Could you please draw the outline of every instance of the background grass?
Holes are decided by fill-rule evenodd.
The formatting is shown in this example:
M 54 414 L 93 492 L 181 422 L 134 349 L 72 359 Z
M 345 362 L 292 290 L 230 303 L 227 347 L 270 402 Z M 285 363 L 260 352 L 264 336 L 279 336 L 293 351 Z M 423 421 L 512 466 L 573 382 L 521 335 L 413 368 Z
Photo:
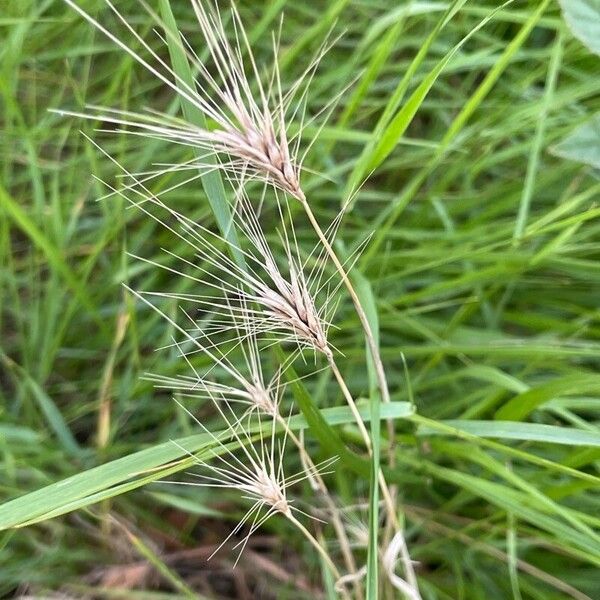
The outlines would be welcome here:
M 358 266 L 376 294 L 382 351 L 394 401 L 414 401 L 416 413 L 398 413 L 396 467 L 388 476 L 399 485 L 410 547 L 426 598 L 597 598 L 600 556 L 598 474 L 599 465 L 600 236 L 598 175 L 587 165 L 555 156 L 551 149 L 600 110 L 600 60 L 570 35 L 557 4 L 517 0 L 476 30 L 498 5 L 492 1 L 454 2 L 459 11 L 444 24 L 446 3 L 343 0 L 307 2 L 240 2 L 240 9 L 259 57 L 269 58 L 270 33 L 285 10 L 280 61 L 286 83 L 299 73 L 330 28 L 345 34 L 325 57 L 310 89 L 308 107 L 313 113 L 360 74 L 341 100 L 311 153 L 309 166 L 328 177 L 304 177 L 314 211 L 328 224 L 353 184 L 376 167 L 345 219 L 339 238 L 348 250 L 375 232 Z M 165 375 L 182 372 L 176 350 L 154 350 L 170 342 L 172 329 L 122 290 L 122 282 L 139 289 L 184 290 L 186 285 L 127 257 L 127 252 L 157 260 L 163 245 L 177 251 L 176 242 L 117 198 L 95 203 L 103 191 L 90 174 L 114 181 L 115 170 L 78 131 L 86 132 L 134 170 L 190 157 L 180 148 L 93 133 L 93 125 L 47 112 L 47 108 L 80 108 L 86 103 L 138 110 L 145 106 L 177 112 L 170 93 L 57 0 L 0 0 L 0 172 L 0 495 L 7 501 L 93 467 L 195 432 L 183 410 L 141 377 L 148 371 Z M 303 598 L 320 582 L 317 558 L 278 519 L 271 520 L 232 574 L 228 551 L 206 564 L 206 549 L 223 538 L 243 507 L 234 498 L 157 485 L 138 486 L 148 480 L 129 462 L 118 485 L 104 471 L 87 476 L 81 510 L 32 526 L 0 532 L 0 596 L 64 592 L 74 597 L 136 597 Z M 339 310 L 334 343 L 346 354 L 347 376 L 356 394 L 369 395 L 360 325 L 348 305 Z M 349 508 L 368 497 L 368 475 L 347 458 L 329 481 L 351 520 L 367 520 L 363 510 Z M 211 208 L 200 185 L 171 194 L 181 213 L 211 225 Z M 343 404 L 333 383 L 322 373 L 304 383 L 320 408 Z M 188 2 L 171 2 L 183 33 L 200 45 Z M 141 31 L 151 34 L 152 22 L 133 0 L 118 3 Z M 325 439 L 316 421 L 306 434 L 316 453 Z M 357 443 L 353 428 L 333 423 L 342 444 Z M 109 23 L 100 0 L 82 0 L 81 5 Z M 314 235 L 300 216 L 296 225 L 300 240 L 309 244 Z M 194 407 L 208 424 L 214 417 L 209 406 Z M 7 504 L 0 512 L 8 524 L 16 510 Z M 469 33 L 439 74 L 436 69 Z M 166 176 L 155 183 L 157 191 L 170 185 Z M 51 514 L 49 500 L 37 516 Z M 173 459 L 161 455 L 156 466 Z

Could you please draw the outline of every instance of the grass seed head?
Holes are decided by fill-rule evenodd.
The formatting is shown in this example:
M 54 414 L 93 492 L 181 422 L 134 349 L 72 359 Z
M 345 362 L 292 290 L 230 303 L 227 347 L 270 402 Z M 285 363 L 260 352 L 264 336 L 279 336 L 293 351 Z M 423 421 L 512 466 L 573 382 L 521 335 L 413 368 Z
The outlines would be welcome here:
M 256 479 L 252 484 L 248 486 L 248 491 L 257 497 L 262 499 L 266 505 L 271 507 L 276 511 L 286 516 L 291 516 L 291 509 L 286 497 L 285 491 L 275 477 L 264 468 L 257 468 L 256 473 Z
M 287 115 L 302 82 L 314 67 L 315 61 L 284 96 L 281 86 L 275 46 L 273 71 L 269 84 L 265 87 L 239 15 L 233 4 L 232 10 L 235 39 L 232 43 L 227 36 L 217 5 L 212 11 L 199 0 L 192 0 L 192 5 L 210 57 L 210 64 L 204 62 L 180 32 L 170 30 L 150 8 L 146 8 L 155 21 L 164 29 L 164 33 L 155 32 L 170 49 L 175 48 L 198 74 L 193 82 L 185 81 L 133 27 L 110 0 L 104 0 L 115 17 L 116 24 L 125 29 L 142 49 L 138 51 L 122 40 L 116 32 L 101 24 L 72 0 L 64 1 L 154 76 L 174 91 L 184 105 L 190 105 L 212 124 L 211 128 L 154 111 L 140 113 L 90 106 L 87 113 L 64 111 L 57 112 L 105 122 L 122 133 L 167 141 L 201 150 L 195 162 L 181 165 L 181 170 L 198 169 L 205 170 L 220 169 L 241 180 L 260 179 L 304 202 L 305 197 L 300 184 L 299 147 L 302 129 L 290 139 L 287 134 Z M 294 107 L 293 116 L 303 101 L 302 96 Z M 220 155 L 216 161 L 206 159 L 213 154 Z M 244 54 L 250 66 L 244 66 Z

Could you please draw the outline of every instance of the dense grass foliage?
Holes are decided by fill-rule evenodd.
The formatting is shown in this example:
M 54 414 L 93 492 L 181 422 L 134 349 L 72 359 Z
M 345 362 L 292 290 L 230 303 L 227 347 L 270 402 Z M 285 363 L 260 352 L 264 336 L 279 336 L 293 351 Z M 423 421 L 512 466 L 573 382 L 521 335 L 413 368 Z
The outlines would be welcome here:
M 493 0 L 446 3 L 381 0 L 241 1 L 238 6 L 259 61 L 268 61 L 282 13 L 280 63 L 284 87 L 300 75 L 325 37 L 343 34 L 323 58 L 308 92 L 307 113 L 313 115 L 340 93 L 325 127 L 309 126 L 306 138 L 317 136 L 302 182 L 315 214 L 327 226 L 350 193 L 359 189 L 343 221 L 335 248 L 345 256 L 371 236 L 356 266 L 357 287 L 374 290 L 381 346 L 393 403 L 381 412 L 395 422 L 394 460 L 385 477 L 398 487 L 398 504 L 424 599 L 595 598 L 599 590 L 600 312 L 599 127 L 585 129 L 600 109 L 600 59 L 571 34 L 556 2 L 516 0 L 501 11 Z M 4 0 L 0 7 L 0 498 L 4 503 L 39 489 L 43 491 L 0 508 L 0 597 L 59 593 L 76 598 L 301 598 L 333 591 L 312 548 L 282 520 L 274 518 L 253 538 L 235 571 L 228 550 L 205 562 L 215 544 L 225 538 L 244 509 L 238 496 L 152 482 L 191 465 L 172 440 L 200 433 L 187 413 L 143 376 L 181 374 L 186 368 L 172 343 L 174 328 L 123 288 L 192 292 L 192 284 L 130 257 L 130 253 L 165 264 L 163 249 L 186 254 L 182 243 L 117 196 L 96 203 L 107 191 L 91 174 L 118 186 L 118 170 L 80 133 L 80 129 L 134 172 L 191 158 L 190 148 L 96 132 L 101 125 L 47 112 L 49 108 L 80 110 L 86 103 L 134 111 L 147 107 L 175 114 L 180 109 L 171 92 L 58 0 Z M 308 422 L 295 420 L 314 456 L 342 455 L 328 484 L 365 549 L 356 553 L 365 564 L 370 469 L 362 443 L 332 376 L 324 369 L 293 390 Z M 364 363 L 364 338 L 348 298 L 342 296 L 332 341 L 345 356 L 345 375 L 355 395 L 367 398 L 372 390 Z M 212 209 L 198 181 L 168 193 L 177 210 L 208 227 L 215 227 Z M 155 23 L 135 0 L 117 4 L 167 61 L 169 52 L 152 32 Z M 171 2 L 180 29 L 202 53 L 194 17 L 187 2 Z M 293 220 L 301 247 L 311 249 L 316 237 L 299 207 Z M 223 426 L 212 405 L 189 405 L 209 430 Z M 80 4 L 107 25 L 113 23 L 102 0 L 81 0 Z M 295 490 L 300 508 L 313 503 L 309 484 Z M 174 185 L 178 177 L 167 174 L 152 183 L 156 192 Z M 391 446 L 385 421 L 379 439 L 383 458 Z M 195 452 L 203 440 L 192 436 L 184 447 Z M 78 474 L 79 478 L 46 490 L 41 488 Z M 166 313 L 177 313 L 175 301 L 161 304 Z M 266 229 L 277 215 L 266 205 Z M 199 354 L 193 363 L 200 371 L 208 362 Z M 396 597 L 384 581 L 381 598 Z M 303 373 L 315 368 L 300 361 L 295 367 Z M 311 405 L 324 409 L 309 418 Z

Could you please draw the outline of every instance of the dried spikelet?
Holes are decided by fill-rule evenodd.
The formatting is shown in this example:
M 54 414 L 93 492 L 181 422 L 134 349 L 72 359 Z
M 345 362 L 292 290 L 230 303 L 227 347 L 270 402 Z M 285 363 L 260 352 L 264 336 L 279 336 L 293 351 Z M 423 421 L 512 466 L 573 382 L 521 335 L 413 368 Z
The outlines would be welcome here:
M 277 414 L 277 401 L 278 391 L 274 389 L 276 384 L 270 383 L 266 386 L 262 381 L 251 378 L 246 378 L 241 375 L 237 386 L 220 383 L 204 377 L 181 376 L 171 377 L 153 375 L 146 378 L 155 383 L 158 388 L 168 389 L 177 393 L 183 398 L 188 398 L 197 400 L 202 399 L 213 398 L 234 404 L 238 403 L 247 407 L 247 412 L 258 411 L 274 418 Z M 229 373 L 231 367 L 226 365 L 225 370 Z
M 281 443 L 277 443 L 276 420 L 272 420 L 268 433 L 269 439 L 265 439 L 265 427 L 260 424 L 255 431 L 238 427 L 239 421 L 227 403 L 215 401 L 215 405 L 226 425 L 222 434 L 216 436 L 212 433 L 186 409 L 182 407 L 211 438 L 213 443 L 208 456 L 202 455 L 192 455 L 182 448 L 202 471 L 189 473 L 195 480 L 188 482 L 170 482 L 179 484 L 232 490 L 241 493 L 243 498 L 252 502 L 252 506 L 223 542 L 218 547 L 211 556 L 217 553 L 230 538 L 238 533 L 247 524 L 249 533 L 233 547 L 241 547 L 238 560 L 250 536 L 270 518 L 277 514 L 283 515 L 306 535 L 307 531 L 296 518 L 297 513 L 319 520 L 293 505 L 293 500 L 288 498 L 288 489 L 318 474 L 324 475 L 338 457 L 330 458 L 317 465 L 305 466 L 302 471 L 289 477 L 284 474 L 283 464 L 287 435 L 287 428 Z M 258 444 L 252 438 L 253 434 L 259 436 Z M 232 444 L 238 449 L 234 452 Z M 312 538 L 311 543 L 318 543 Z
M 242 268 L 218 247 L 224 244 L 234 248 L 231 242 L 181 214 L 161 200 L 160 196 L 151 192 L 138 175 L 129 172 L 95 142 L 91 142 L 122 171 L 129 183 L 123 188 L 118 189 L 99 179 L 110 191 L 109 195 L 118 195 L 166 228 L 194 251 L 194 261 L 168 252 L 179 264 L 178 268 L 169 266 L 134 255 L 137 259 L 199 284 L 218 295 L 145 292 L 143 296 L 160 296 L 188 303 L 198 309 L 210 311 L 214 318 L 213 333 L 236 330 L 273 335 L 276 340 L 295 343 L 299 349 L 307 347 L 330 357 L 334 354 L 326 336 L 336 307 L 334 300 L 341 283 L 329 287 L 330 278 L 323 279 L 326 262 L 322 248 L 318 246 L 302 261 L 296 240 L 290 213 L 289 223 L 285 223 L 281 203 L 278 208 L 282 224 L 281 239 L 287 259 L 288 273 L 284 274 L 279 267 L 259 222 L 256 208 L 252 205 L 243 186 L 237 188 L 233 205 L 233 218 L 238 231 L 249 245 L 248 249 L 236 248 L 246 259 L 246 269 Z M 330 225 L 329 235 L 335 235 L 342 213 Z M 194 319 L 186 313 L 189 322 L 194 324 Z M 156 214 L 153 208 L 159 209 L 163 214 Z M 306 267 L 310 260 L 314 265 L 310 268 Z M 321 298 L 317 307 L 317 297 Z
M 247 408 L 240 421 L 246 416 L 256 412 L 275 418 L 279 417 L 278 407 L 283 390 L 281 377 L 286 365 L 281 365 L 267 384 L 265 380 L 259 354 L 258 340 L 252 332 L 240 332 L 235 347 L 239 347 L 247 368 L 244 374 L 230 358 L 230 349 L 223 351 L 207 334 L 202 339 L 200 335 L 195 335 L 195 343 L 191 351 L 186 352 L 180 343 L 174 342 L 181 356 L 185 361 L 193 375 L 180 375 L 172 377 L 152 375 L 147 378 L 156 384 L 158 388 L 167 389 L 178 393 L 179 397 L 200 400 L 222 401 L 232 405 L 239 404 Z M 202 340 L 201 350 L 213 363 L 202 376 L 193 365 L 190 359 L 199 349 Z M 234 380 L 232 385 L 218 382 L 208 376 L 218 368 Z
M 221 144 L 221 149 L 233 156 L 239 156 L 250 166 L 255 167 L 258 172 L 268 173 L 276 185 L 299 199 L 304 200 L 304 195 L 300 187 L 298 168 L 292 159 L 286 133 L 284 114 L 284 101 L 278 84 L 278 110 L 271 111 L 269 99 L 265 93 L 247 37 L 238 12 L 232 4 L 232 11 L 236 25 L 251 61 L 260 96 L 260 106 L 255 100 L 241 57 L 239 40 L 236 49 L 232 48 L 228 40 L 219 13 L 208 13 L 199 0 L 192 0 L 193 7 L 213 60 L 222 78 L 221 87 L 213 78 L 209 79 L 212 89 L 225 104 L 235 119 L 236 123 L 225 128 L 222 133 L 224 140 Z
M 169 44 L 177 44 L 199 74 L 193 87 L 183 80 L 133 28 L 110 0 L 104 0 L 119 22 L 144 49 L 145 57 L 135 51 L 112 32 L 88 14 L 72 0 L 64 0 L 78 13 L 170 88 L 184 101 L 190 103 L 217 126 L 212 130 L 202 129 L 183 120 L 151 111 L 140 113 L 88 106 L 89 113 L 54 111 L 60 114 L 77 116 L 116 125 L 122 133 L 164 140 L 204 150 L 204 156 L 179 166 L 184 170 L 218 168 L 242 178 L 266 181 L 301 201 L 306 200 L 300 184 L 301 161 L 298 156 L 301 135 L 305 125 L 303 116 L 297 133 L 289 137 L 286 130 L 289 111 L 293 116 L 300 112 L 304 97 L 296 98 L 304 80 L 311 74 L 326 50 L 324 46 L 294 85 L 283 95 L 276 59 L 268 87 L 264 86 L 238 12 L 232 4 L 235 39 L 233 45 L 228 39 L 218 9 L 210 11 L 198 0 L 191 1 L 212 62 L 207 66 L 184 39 L 167 32 Z M 207 154 L 227 155 L 228 160 L 203 161 Z M 245 53 L 251 65 L 251 77 L 241 58 Z M 159 24 L 160 19 L 146 8 Z M 253 91 L 250 81 L 257 87 L 257 94 Z
M 198 309 L 207 310 L 217 319 L 212 333 L 243 329 L 254 334 L 272 334 L 277 340 L 295 343 L 300 348 L 310 348 L 331 357 L 332 351 L 327 339 L 327 332 L 330 326 L 329 320 L 335 308 L 333 301 L 339 285 L 328 291 L 318 309 L 315 298 L 328 284 L 322 280 L 325 263 L 320 256 L 313 257 L 315 265 L 306 276 L 305 265 L 285 233 L 283 239 L 289 270 L 287 276 L 283 274 L 276 261 L 244 189 L 238 188 L 234 211 L 236 225 L 252 248 L 248 250 L 239 249 L 246 259 L 248 268 L 244 270 L 216 246 L 230 243 L 219 235 L 190 220 L 165 204 L 140 183 L 133 175 L 128 174 L 135 183 L 126 188 L 137 195 L 140 201 L 134 202 L 121 190 L 111 189 L 163 225 L 192 248 L 196 257 L 195 261 L 167 253 L 181 264 L 180 268 L 171 267 L 140 257 L 135 258 L 193 281 L 219 293 L 215 295 L 145 292 L 143 296 L 161 296 L 192 304 Z M 170 224 L 152 212 L 147 205 L 160 207 L 176 224 Z M 190 324 L 195 320 L 188 314 Z

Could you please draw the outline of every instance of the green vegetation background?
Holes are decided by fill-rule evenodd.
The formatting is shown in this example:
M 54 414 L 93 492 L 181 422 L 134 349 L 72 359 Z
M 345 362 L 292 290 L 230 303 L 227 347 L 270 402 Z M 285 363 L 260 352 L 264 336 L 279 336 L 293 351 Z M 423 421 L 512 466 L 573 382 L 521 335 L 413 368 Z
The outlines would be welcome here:
M 314 211 L 328 224 L 355 178 L 377 166 L 345 219 L 340 235 L 347 249 L 374 232 L 358 267 L 376 292 L 382 347 L 394 400 L 415 402 L 416 416 L 398 419 L 397 479 L 405 512 L 409 545 L 426 598 L 598 598 L 600 556 L 598 474 L 599 464 L 600 249 L 598 131 L 563 141 L 600 110 L 600 60 L 571 35 L 555 2 L 515 1 L 469 38 L 445 65 L 444 56 L 498 6 L 494 1 L 468 1 L 437 34 L 397 104 L 399 84 L 445 13 L 447 3 L 350 0 L 303 2 L 240 2 L 240 10 L 259 59 L 268 60 L 273 30 L 284 12 L 280 58 L 284 81 L 292 81 L 330 30 L 344 34 L 323 60 L 311 87 L 308 106 L 312 114 L 353 80 L 310 153 L 309 166 L 327 177 L 305 176 Z M 138 306 L 122 286 L 183 290 L 183 283 L 128 257 L 128 252 L 156 260 L 163 245 L 178 248 L 155 224 L 117 198 L 95 202 L 105 191 L 91 174 L 114 182 L 115 170 L 78 131 L 86 132 L 132 169 L 189 158 L 183 148 L 94 133 L 94 124 L 49 113 L 47 108 L 81 109 L 86 103 L 128 109 L 177 110 L 170 92 L 58 0 L 0 0 L 0 497 L 7 501 L 94 467 L 197 431 L 166 392 L 154 390 L 142 375 L 180 373 L 181 361 L 169 345 L 173 332 L 158 316 Z M 107 470 L 85 479 L 76 495 L 69 483 L 21 504 L 0 506 L 3 527 L 41 518 L 41 524 L 0 532 L 0 597 L 62 591 L 74 597 L 190 597 L 246 597 L 306 597 L 308 583 L 318 585 L 319 569 L 309 549 L 274 519 L 232 577 L 228 553 L 206 565 L 202 549 L 223 537 L 243 505 L 231 499 L 227 516 L 219 513 L 223 499 L 195 490 L 141 484 L 140 468 L 127 463 L 116 490 Z M 346 373 L 356 394 L 368 395 L 361 331 L 351 309 L 341 306 L 334 342 L 346 356 Z M 369 485 L 341 464 L 331 485 L 346 506 L 365 499 Z M 212 212 L 199 186 L 179 190 L 172 198 L 187 215 L 210 226 Z M 306 382 L 314 401 L 321 407 L 343 404 L 325 374 Z M 117 3 L 139 30 L 152 37 L 152 21 L 134 0 Z M 189 5 L 172 1 L 181 28 L 193 43 L 200 42 Z M 445 66 L 426 97 L 413 94 L 441 64 Z M 81 5 L 103 20 L 108 14 L 102 0 L 82 0 Z M 296 226 L 301 243 L 311 244 L 312 232 L 300 217 Z M 76 496 L 83 508 L 50 521 L 51 510 L 68 511 Z M 378 131 L 377 122 L 386 112 L 398 116 Z M 208 407 L 198 407 L 206 423 L 215 417 Z M 340 435 L 351 442 L 354 431 L 339 426 Z

